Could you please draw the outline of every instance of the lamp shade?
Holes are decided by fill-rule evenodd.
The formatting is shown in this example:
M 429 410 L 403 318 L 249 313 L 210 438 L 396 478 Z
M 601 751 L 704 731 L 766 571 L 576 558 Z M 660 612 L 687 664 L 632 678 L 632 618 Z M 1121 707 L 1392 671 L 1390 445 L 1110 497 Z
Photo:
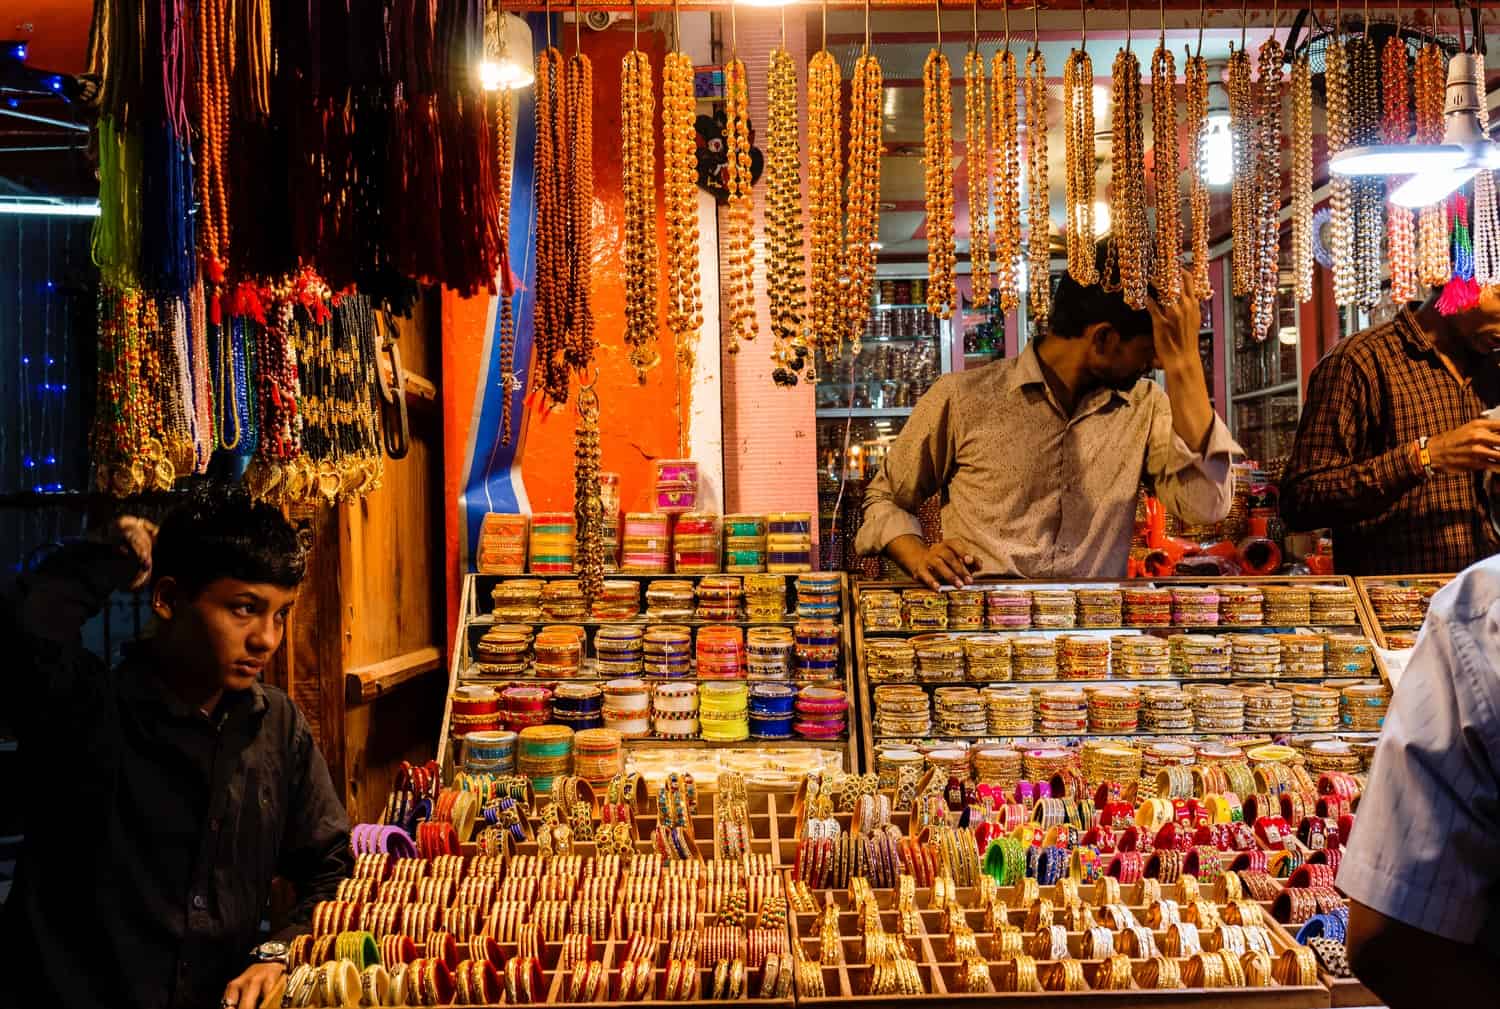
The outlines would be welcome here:
M 530 86 L 534 81 L 534 60 L 531 29 L 524 19 L 514 14 L 492 11 L 486 16 L 485 44 L 485 58 L 478 69 L 484 90 L 516 89 Z

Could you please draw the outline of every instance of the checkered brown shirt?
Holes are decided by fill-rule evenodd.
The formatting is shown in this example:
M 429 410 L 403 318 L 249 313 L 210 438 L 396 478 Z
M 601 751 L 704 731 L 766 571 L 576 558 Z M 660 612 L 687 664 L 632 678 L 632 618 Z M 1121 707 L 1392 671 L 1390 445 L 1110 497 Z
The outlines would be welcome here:
M 1500 551 L 1500 543 L 1490 527 L 1484 497 L 1476 474 L 1436 474 L 1426 479 L 1411 445 L 1421 437 L 1437 435 L 1478 418 L 1487 407 L 1500 401 L 1500 372 L 1491 367 L 1463 385 L 1445 368 L 1432 343 L 1408 310 L 1402 309 L 1393 321 L 1343 339 L 1313 370 L 1292 454 L 1280 484 L 1282 517 L 1293 530 L 1332 529 L 1335 563 L 1341 573 L 1360 575 L 1461 571 L 1479 559 Z

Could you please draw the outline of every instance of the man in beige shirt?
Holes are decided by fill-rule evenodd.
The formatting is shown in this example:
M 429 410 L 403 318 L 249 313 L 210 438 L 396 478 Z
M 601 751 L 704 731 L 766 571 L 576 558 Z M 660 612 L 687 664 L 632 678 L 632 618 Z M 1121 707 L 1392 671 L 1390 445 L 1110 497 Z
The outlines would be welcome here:
M 1185 277 L 1185 294 L 1173 303 L 1131 311 L 1119 293 L 1079 284 L 1065 274 L 1055 294 L 1049 333 L 1026 347 L 1018 357 L 944 376 L 921 398 L 869 487 L 856 546 L 862 554 L 886 553 L 913 577 L 931 586 L 968 584 L 978 577 L 1071 578 L 1125 576 L 1133 531 L 1137 490 L 1144 480 L 1173 512 L 1190 523 L 1211 523 L 1227 516 L 1232 500 L 1231 459 L 1241 452 L 1210 403 L 1198 348 L 1201 315 L 1197 293 Z M 916 507 L 941 492 L 944 541 L 929 547 L 921 537 Z M 1166 373 L 1166 391 L 1144 376 L 1157 367 Z

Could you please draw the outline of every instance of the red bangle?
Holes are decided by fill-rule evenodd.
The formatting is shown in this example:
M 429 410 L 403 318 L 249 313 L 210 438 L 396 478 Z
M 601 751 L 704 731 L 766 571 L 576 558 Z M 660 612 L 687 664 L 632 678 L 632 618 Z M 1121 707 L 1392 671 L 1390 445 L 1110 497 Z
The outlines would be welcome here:
M 1309 863 L 1301 866 L 1292 873 L 1287 885 L 1291 887 L 1324 888 L 1332 888 L 1334 884 L 1334 872 L 1326 865 Z
M 1231 871 L 1240 872 L 1248 871 L 1264 873 L 1268 872 L 1268 857 L 1265 851 L 1256 848 L 1242 851 L 1235 856 L 1230 865 Z
M 1116 878 L 1122 884 L 1130 884 L 1141 882 L 1143 867 L 1141 853 L 1131 850 L 1119 852 L 1111 858 L 1106 871 L 1106 875 Z
M 1254 830 L 1256 836 L 1263 846 L 1271 850 L 1284 850 L 1289 829 L 1287 822 L 1281 817 L 1262 816 L 1255 821 Z

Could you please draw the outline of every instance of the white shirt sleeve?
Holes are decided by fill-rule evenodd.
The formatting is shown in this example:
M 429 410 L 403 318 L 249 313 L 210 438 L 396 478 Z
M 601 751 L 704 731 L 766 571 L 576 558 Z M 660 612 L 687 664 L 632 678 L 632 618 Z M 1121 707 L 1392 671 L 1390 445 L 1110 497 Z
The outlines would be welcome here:
M 1350 897 L 1387 916 L 1434 935 L 1463 943 L 1475 943 L 1500 898 L 1500 654 L 1500 559 L 1491 559 L 1471 568 L 1435 597 L 1424 628 L 1392 703 L 1336 882 Z

